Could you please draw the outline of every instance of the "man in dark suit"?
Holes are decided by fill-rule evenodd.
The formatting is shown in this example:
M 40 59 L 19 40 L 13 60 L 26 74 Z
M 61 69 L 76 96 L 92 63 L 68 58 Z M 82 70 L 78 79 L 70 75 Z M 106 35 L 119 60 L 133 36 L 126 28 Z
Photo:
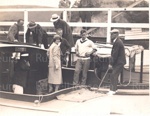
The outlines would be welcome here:
M 61 50 L 61 58 L 62 64 L 66 64 L 67 61 L 66 60 L 67 56 L 69 55 L 71 51 L 71 47 L 67 40 L 66 39 L 62 37 L 63 31 L 61 28 L 57 28 L 59 29 L 56 29 L 56 33 L 61 37 L 61 42 L 60 46 Z
M 71 28 L 67 22 L 61 19 L 60 20 L 60 16 L 56 14 L 53 14 L 50 20 L 51 22 L 52 20 L 55 29 L 58 30 L 56 29 L 61 28 L 63 31 L 62 37 L 67 40 L 71 47 L 75 46 L 74 45 L 74 41 Z
M 48 49 L 48 35 L 46 31 L 38 24 L 37 24 L 33 21 L 29 22 L 30 23 L 26 26 L 28 27 L 26 34 L 26 42 L 29 43 L 30 43 L 29 40 L 30 42 L 29 38 L 30 40 L 30 32 L 32 32 L 33 41 L 37 43 L 35 44 L 40 47 L 41 47 L 41 44 L 44 44 L 44 48 L 47 49 Z
M 123 68 L 126 63 L 125 52 L 124 45 L 122 41 L 118 36 L 119 36 L 119 30 L 115 29 L 114 28 L 111 32 L 111 38 L 113 42 L 113 46 L 112 48 L 110 61 L 109 68 L 112 69 L 112 73 L 110 79 L 110 92 L 109 90 L 108 94 L 111 95 L 115 94 L 117 90 L 118 78 L 119 74 L 122 72 Z

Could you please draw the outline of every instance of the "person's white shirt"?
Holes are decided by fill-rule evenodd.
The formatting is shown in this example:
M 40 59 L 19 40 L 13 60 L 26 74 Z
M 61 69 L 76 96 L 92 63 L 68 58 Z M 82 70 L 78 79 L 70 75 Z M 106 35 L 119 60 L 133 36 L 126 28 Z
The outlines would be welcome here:
M 82 38 L 78 40 L 77 39 L 75 46 L 75 51 L 77 51 L 79 55 L 79 56 L 83 57 L 87 56 L 85 54 L 88 52 L 92 52 L 93 49 L 96 49 L 96 45 L 92 42 L 94 41 L 92 41 L 87 38 L 83 41 Z
M 117 38 L 116 38 L 113 40 L 113 44 L 115 42 Z

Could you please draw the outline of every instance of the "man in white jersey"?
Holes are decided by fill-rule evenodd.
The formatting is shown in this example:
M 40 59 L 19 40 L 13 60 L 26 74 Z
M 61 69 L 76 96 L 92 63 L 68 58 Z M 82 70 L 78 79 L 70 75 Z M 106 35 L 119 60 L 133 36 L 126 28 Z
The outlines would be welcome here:
M 90 65 L 90 57 L 93 53 L 97 51 L 95 45 L 92 41 L 87 38 L 87 33 L 85 29 L 83 29 L 83 31 L 82 29 L 80 33 L 82 37 L 82 38 L 76 41 L 75 48 L 77 58 L 78 57 L 75 67 L 75 69 L 73 81 L 73 85 L 80 85 L 78 84 L 85 85 L 86 83 L 87 77 L 87 73 L 89 69 Z M 81 83 L 79 83 L 79 76 L 82 69 L 82 76 Z

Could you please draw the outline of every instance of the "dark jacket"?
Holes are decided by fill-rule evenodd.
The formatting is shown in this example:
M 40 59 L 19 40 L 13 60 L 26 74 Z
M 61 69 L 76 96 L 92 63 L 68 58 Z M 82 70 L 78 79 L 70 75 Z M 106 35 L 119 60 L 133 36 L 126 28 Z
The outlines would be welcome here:
M 93 7 L 92 1 L 90 0 L 81 0 L 79 6 L 79 8 L 89 8 Z
M 72 48 L 74 45 L 74 41 L 71 28 L 64 20 L 60 19 L 58 21 L 54 22 L 54 25 L 55 29 L 61 28 L 63 30 L 63 34 L 62 37 L 66 39 L 69 43 Z
M 71 53 L 71 47 L 69 43 L 66 39 L 62 38 L 61 41 L 60 47 L 62 54 L 60 55 L 64 56 L 68 50 L 69 53 L 70 51 Z M 51 45 L 52 44 L 54 40 L 53 39 L 50 43 L 50 47 Z
M 71 3 L 69 0 L 63 1 L 65 0 L 60 0 L 59 4 L 59 8 L 69 8 Z
M 14 42 L 15 38 L 16 39 L 18 40 L 19 36 L 18 38 L 19 34 L 19 27 L 16 23 L 10 27 L 8 32 L 7 39 L 9 42 Z
M 44 29 L 42 29 L 42 28 L 38 23 L 37 26 L 36 26 L 34 31 L 32 31 L 28 28 L 26 34 L 26 42 L 29 43 L 30 33 L 31 32 L 32 32 L 33 36 L 33 41 L 36 42 L 36 45 L 39 46 L 39 44 L 43 43 L 45 48 L 47 49 L 48 47 L 48 35 Z
M 111 55 L 110 64 L 113 66 L 120 64 L 125 65 L 126 64 L 125 51 L 124 45 L 121 39 L 117 38 L 115 42 L 113 43 L 112 52 L 111 50 Z
M 62 55 L 66 55 L 64 54 L 68 51 L 69 53 L 71 50 L 71 49 L 70 45 L 66 39 L 62 38 L 61 42 L 60 47 L 62 54 Z

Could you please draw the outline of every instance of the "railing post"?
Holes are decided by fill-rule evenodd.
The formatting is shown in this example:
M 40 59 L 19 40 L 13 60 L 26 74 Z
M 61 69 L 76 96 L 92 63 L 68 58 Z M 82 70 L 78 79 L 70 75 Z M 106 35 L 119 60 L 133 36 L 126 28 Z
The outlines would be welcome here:
M 140 72 L 140 83 L 144 82 L 143 81 L 143 61 L 144 53 L 144 49 L 141 53 L 141 59 Z
M 24 12 L 24 43 L 26 43 L 26 33 L 28 21 L 28 11 L 26 9 Z
M 67 22 L 67 17 L 68 19 L 67 12 L 65 9 L 63 12 L 63 20 Z
M 112 12 L 109 8 L 108 10 L 108 16 L 107 21 L 108 19 L 107 25 L 108 23 L 107 30 L 107 35 L 106 42 L 110 43 L 111 41 L 110 35 L 111 27 L 111 18 Z

